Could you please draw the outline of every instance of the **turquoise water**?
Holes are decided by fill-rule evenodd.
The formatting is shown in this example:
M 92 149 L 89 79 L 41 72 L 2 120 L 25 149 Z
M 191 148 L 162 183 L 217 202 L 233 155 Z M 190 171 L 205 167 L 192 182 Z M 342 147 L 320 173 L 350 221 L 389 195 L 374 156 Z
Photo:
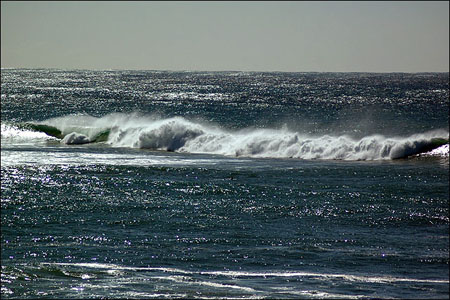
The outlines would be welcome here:
M 449 251 L 448 74 L 284 73 L 26 70 L 2 69 L 1 201 L 2 205 L 2 297 L 9 298 L 350 298 L 449 298 Z M 45 134 L 42 125 L 54 127 L 62 133 L 59 139 Z M 34 123 L 41 131 L 27 128 L 24 123 Z M 107 138 L 100 141 L 94 137 L 107 131 Z

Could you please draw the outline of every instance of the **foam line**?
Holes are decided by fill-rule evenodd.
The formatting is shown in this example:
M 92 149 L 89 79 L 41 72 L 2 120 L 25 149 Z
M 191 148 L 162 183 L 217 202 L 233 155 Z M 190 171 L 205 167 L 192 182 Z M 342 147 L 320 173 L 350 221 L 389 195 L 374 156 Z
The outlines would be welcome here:
M 328 279 L 332 278 L 345 280 L 348 281 L 355 281 L 375 283 L 413 282 L 422 283 L 440 283 L 447 284 L 448 280 L 421 279 L 411 278 L 406 278 L 387 276 L 371 276 L 342 274 L 324 273 L 304 272 L 256 272 L 234 271 L 190 271 L 174 268 L 152 267 L 128 267 L 111 264 L 91 263 L 42 263 L 42 265 L 53 265 L 79 267 L 114 270 L 143 271 L 158 271 L 173 274 L 196 275 L 201 275 L 233 277 L 257 277 L 261 278 L 274 277 L 312 277 Z

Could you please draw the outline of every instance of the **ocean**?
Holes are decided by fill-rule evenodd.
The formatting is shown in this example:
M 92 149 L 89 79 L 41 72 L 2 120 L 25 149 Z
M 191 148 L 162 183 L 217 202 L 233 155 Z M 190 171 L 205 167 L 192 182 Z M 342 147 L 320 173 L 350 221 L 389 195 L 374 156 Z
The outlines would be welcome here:
M 326 298 L 360 299 L 369 298 L 449 299 L 449 73 L 297 73 L 275 72 L 200 72 L 28 69 L 1 69 L 1 298 L 199 298 L 203 299 Z

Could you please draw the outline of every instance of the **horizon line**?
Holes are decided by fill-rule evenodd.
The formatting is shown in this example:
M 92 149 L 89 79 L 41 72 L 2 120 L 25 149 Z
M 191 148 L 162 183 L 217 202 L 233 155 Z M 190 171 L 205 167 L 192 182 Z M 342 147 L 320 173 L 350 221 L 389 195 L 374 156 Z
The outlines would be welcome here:
M 241 70 L 199 70 L 177 69 L 178 70 L 170 69 L 138 69 L 116 68 L 98 68 L 100 69 L 92 68 L 93 69 L 85 68 L 81 68 L 51 67 L 0 67 L 1 70 L 51 70 L 72 71 L 134 71 L 163 72 L 210 72 L 214 73 L 225 72 L 253 73 L 368 73 L 375 74 L 373 73 L 386 74 L 397 74 L 401 73 L 406 74 L 412 74 L 435 73 L 449 73 L 449 71 L 382 71 L 285 71 L 273 70 L 269 71 Z

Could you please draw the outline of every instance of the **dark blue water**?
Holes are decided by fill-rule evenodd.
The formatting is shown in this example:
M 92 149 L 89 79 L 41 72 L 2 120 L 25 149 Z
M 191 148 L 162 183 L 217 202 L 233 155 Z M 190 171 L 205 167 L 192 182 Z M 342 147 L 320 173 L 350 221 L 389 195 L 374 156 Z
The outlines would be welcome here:
M 334 298 L 449 298 L 449 251 L 448 74 L 286 73 L 24 70 L 2 69 L 1 227 L 2 297 L 9 298 Z M 43 124 L 60 131 L 59 138 L 46 135 Z M 106 133 L 107 139 L 98 139 L 100 133 Z M 39 130 L 23 124 L 40 125 Z

